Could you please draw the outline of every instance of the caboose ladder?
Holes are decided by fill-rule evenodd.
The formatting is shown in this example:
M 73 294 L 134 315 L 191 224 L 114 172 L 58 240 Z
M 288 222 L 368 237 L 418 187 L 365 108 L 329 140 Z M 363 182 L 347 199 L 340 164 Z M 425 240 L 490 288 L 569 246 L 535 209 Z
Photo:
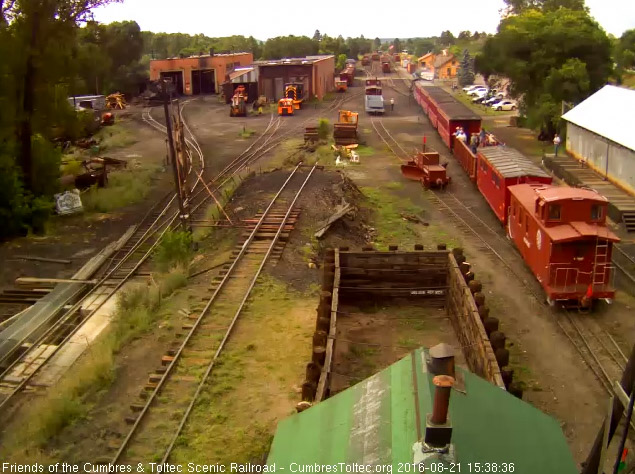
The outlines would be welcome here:
M 593 276 L 592 280 L 593 286 L 598 285 L 602 285 L 606 283 L 606 267 L 609 262 L 607 261 L 608 255 L 608 249 L 609 247 L 607 239 L 601 239 L 598 237 L 596 241 L 596 246 L 594 262 L 593 269 Z M 599 265 L 601 265 L 601 271 L 599 271 Z

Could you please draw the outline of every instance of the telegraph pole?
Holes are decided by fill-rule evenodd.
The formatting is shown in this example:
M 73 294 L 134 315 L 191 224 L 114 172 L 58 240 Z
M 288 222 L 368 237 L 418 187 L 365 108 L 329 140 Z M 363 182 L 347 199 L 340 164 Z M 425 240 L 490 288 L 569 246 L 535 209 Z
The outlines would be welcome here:
M 183 192 L 182 191 L 183 185 L 179 171 L 179 164 L 177 160 L 176 152 L 172 128 L 172 118 L 169 109 L 170 95 L 168 88 L 167 81 L 163 80 L 162 84 L 163 88 L 164 110 L 166 125 L 166 130 L 168 142 L 170 159 L 172 164 L 172 168 L 176 194 L 177 196 L 179 208 L 179 217 L 182 229 L 185 232 L 191 232 L 191 229 L 189 225 L 189 214 L 185 209 Z

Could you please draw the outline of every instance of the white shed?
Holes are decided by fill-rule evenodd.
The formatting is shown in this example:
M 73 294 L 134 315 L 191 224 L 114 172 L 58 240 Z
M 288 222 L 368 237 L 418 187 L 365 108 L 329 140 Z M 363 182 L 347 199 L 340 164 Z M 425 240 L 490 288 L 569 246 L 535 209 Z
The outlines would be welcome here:
M 583 160 L 593 169 L 628 192 L 635 194 L 635 90 L 607 85 L 595 93 L 562 116 L 567 123 L 566 150 L 578 160 Z

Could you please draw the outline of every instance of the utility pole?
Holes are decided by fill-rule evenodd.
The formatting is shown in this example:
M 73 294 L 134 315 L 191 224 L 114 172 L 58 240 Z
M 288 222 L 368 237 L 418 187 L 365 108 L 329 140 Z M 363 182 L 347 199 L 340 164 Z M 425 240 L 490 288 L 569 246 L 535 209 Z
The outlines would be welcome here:
M 183 173 L 179 172 L 180 163 L 178 163 L 176 153 L 172 127 L 172 119 L 168 105 L 170 101 L 170 94 L 168 90 L 168 86 L 167 81 L 163 80 L 162 84 L 164 104 L 164 110 L 170 159 L 172 164 L 172 168 L 175 187 L 179 208 L 179 217 L 183 232 L 192 232 L 189 223 L 189 213 L 186 209 L 183 188 L 187 189 L 187 184 L 182 182 Z

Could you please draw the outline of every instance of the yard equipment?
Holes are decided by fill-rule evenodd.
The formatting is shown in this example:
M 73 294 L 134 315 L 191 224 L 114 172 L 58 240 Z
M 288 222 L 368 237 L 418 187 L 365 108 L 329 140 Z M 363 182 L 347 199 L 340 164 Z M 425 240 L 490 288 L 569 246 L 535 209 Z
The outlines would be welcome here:
M 419 181 L 426 189 L 433 188 L 437 188 L 444 189 L 451 181 L 451 177 L 447 176 L 447 163 L 440 164 L 439 159 L 439 154 L 436 152 L 418 152 L 407 164 L 401 166 L 401 173 L 408 179 Z
M 294 108 L 297 110 L 301 108 L 303 101 L 303 83 L 290 83 L 285 85 L 284 98 L 292 99 Z
M 242 116 L 246 116 L 247 113 L 246 108 L 247 94 L 244 86 L 240 85 L 235 90 L 231 100 L 230 107 L 230 117 Z
M 294 113 L 294 106 L 293 99 L 287 98 L 283 98 L 278 101 L 278 115 L 293 115 Z
M 106 98 L 106 107 L 110 109 L 125 109 L 127 105 L 124 95 L 118 92 L 108 95 Z
M 345 110 L 340 110 L 338 116 L 338 122 L 334 124 L 334 130 L 333 134 L 336 145 L 353 145 L 358 144 L 357 127 L 358 129 L 358 113 Z
M 346 92 L 347 90 L 348 85 L 346 80 L 342 80 L 341 78 L 336 78 L 335 81 L 336 91 L 339 92 Z

